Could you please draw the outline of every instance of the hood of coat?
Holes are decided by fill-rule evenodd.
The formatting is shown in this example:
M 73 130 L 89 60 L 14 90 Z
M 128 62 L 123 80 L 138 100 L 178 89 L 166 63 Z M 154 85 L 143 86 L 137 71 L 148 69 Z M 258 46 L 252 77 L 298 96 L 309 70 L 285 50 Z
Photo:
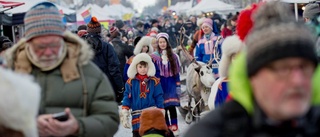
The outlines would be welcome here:
M 139 55 L 137 54 L 141 53 L 141 51 L 144 45 L 147 45 L 149 49 L 148 54 L 154 53 L 153 52 L 153 48 L 151 44 L 152 37 L 147 36 L 143 36 L 145 37 L 142 37 L 135 47 L 134 51 L 134 55 Z
M 246 63 L 246 57 L 245 53 L 240 53 L 233 62 L 230 68 L 229 77 L 229 89 L 231 97 L 242 105 L 250 115 L 253 113 L 254 109 L 254 105 L 253 94 L 249 79 L 247 72 Z M 320 104 L 320 86 L 318 83 L 320 80 L 320 67 L 318 66 L 314 74 L 312 81 L 312 95 L 311 104 L 315 106 Z
M 223 42 L 221 46 L 222 51 L 222 55 L 219 67 L 219 76 L 222 77 L 226 77 L 228 76 L 228 72 L 230 65 L 232 61 L 232 56 L 235 55 L 240 52 L 243 47 L 245 47 L 242 45 L 244 45 L 237 35 L 233 35 L 226 38 Z
M 92 59 L 94 54 L 90 46 L 83 40 L 78 36 L 77 35 L 72 33 L 69 31 L 65 31 L 63 35 L 64 40 L 66 44 L 68 47 L 71 45 L 76 45 L 74 50 L 79 50 L 78 59 L 78 63 L 82 65 L 86 65 Z M 14 61 L 16 57 L 18 52 L 16 51 L 20 50 L 25 47 L 25 46 L 27 42 L 25 38 L 21 38 L 17 44 L 16 44 L 11 48 L 6 51 L 6 56 L 7 62 L 9 67 L 12 67 L 14 63 Z M 70 51 L 68 48 L 68 54 Z

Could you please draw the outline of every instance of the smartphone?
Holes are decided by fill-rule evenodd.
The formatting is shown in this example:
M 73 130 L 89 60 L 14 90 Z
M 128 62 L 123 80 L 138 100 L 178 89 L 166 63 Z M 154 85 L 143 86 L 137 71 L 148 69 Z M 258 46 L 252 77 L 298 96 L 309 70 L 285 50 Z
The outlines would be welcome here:
M 59 121 L 64 122 L 62 121 L 67 121 L 69 117 L 67 113 L 65 112 L 58 112 L 60 113 L 55 113 L 53 114 L 53 118 Z

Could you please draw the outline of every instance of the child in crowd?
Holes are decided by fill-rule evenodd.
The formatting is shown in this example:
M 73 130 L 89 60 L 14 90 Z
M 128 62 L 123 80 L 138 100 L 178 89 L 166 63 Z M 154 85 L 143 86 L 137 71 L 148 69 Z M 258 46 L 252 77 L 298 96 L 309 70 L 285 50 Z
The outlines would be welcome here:
M 145 53 L 141 53 L 136 55 L 133 60 L 129 68 L 127 73 L 129 78 L 126 83 L 122 107 L 122 113 L 121 122 L 125 128 L 130 128 L 130 109 L 133 111 L 131 112 L 132 118 L 132 123 L 133 137 L 140 137 L 139 133 L 140 121 L 140 115 L 143 109 L 152 107 L 156 107 L 162 109 L 164 108 L 163 103 L 164 102 L 162 89 L 159 78 L 154 77 L 156 71 L 155 66 L 152 61 L 150 55 Z

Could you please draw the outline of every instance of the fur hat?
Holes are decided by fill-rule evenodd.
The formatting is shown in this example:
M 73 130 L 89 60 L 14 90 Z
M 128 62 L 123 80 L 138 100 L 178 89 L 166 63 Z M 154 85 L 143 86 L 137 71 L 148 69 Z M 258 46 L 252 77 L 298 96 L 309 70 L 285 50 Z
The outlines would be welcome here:
M 62 37 L 65 30 L 65 27 L 62 21 L 62 18 L 60 13 L 57 7 L 53 4 L 49 2 L 41 2 L 32 7 L 31 9 L 26 12 L 24 19 L 25 30 L 25 34 L 27 41 L 35 37 L 46 35 L 57 35 Z
M 146 133 L 145 132 L 153 128 L 159 130 L 163 130 L 169 132 L 168 128 L 166 124 L 164 115 L 163 114 L 160 109 L 156 108 L 149 108 L 144 110 L 143 110 L 140 117 L 140 125 L 139 132 L 140 136 L 142 136 Z
M 236 54 L 241 51 L 242 47 L 244 47 L 243 43 L 242 42 L 239 37 L 240 36 L 234 35 L 226 38 L 223 42 L 221 46 L 222 50 L 222 55 L 219 67 L 219 76 L 222 77 L 227 77 L 228 75 L 229 65 L 230 67 L 231 61 L 231 56 L 235 54 Z
M 132 62 L 128 69 L 127 74 L 129 78 L 134 78 L 136 76 L 137 72 L 136 66 L 142 61 L 143 61 L 147 63 L 149 68 L 147 74 L 149 76 L 154 76 L 156 71 L 155 69 L 155 65 L 154 65 L 150 56 L 151 55 L 149 55 L 145 53 L 141 53 L 139 54 L 134 57 Z
M 268 2 L 260 6 L 256 13 L 254 17 L 254 26 L 252 31 L 247 37 L 245 43 L 246 43 L 247 61 L 247 66 L 248 76 L 251 77 L 266 65 L 276 60 L 291 57 L 298 57 L 310 60 L 317 66 L 317 57 L 315 51 L 315 38 L 307 27 L 303 24 L 296 22 L 292 13 L 290 10 L 289 6 L 284 3 L 278 2 Z
M 151 30 L 152 31 L 153 31 L 158 33 L 159 31 L 160 30 L 156 27 L 152 27 Z
M 319 4 L 315 3 L 310 3 L 306 5 L 305 8 L 304 12 L 303 13 L 303 17 L 306 18 L 312 19 L 318 15 L 320 14 L 320 9 Z
M 23 133 L 24 137 L 37 137 L 38 135 L 36 119 L 38 112 L 40 101 L 40 89 L 39 85 L 34 82 L 32 78 L 28 75 L 16 74 L 11 71 L 0 68 L 0 87 L 1 85 L 0 91 L 1 95 L 0 104 L 1 113 L 0 116 L 0 125 L 6 128 Z M 16 84 L 19 83 L 19 86 Z
M 202 29 L 204 26 L 208 26 L 211 30 L 213 30 L 212 26 L 213 28 L 213 23 L 212 19 L 208 18 L 205 18 L 201 27 Z
M 143 46 L 147 45 L 149 49 L 148 54 L 151 54 L 153 51 L 153 47 L 151 45 L 151 37 L 147 36 L 145 36 L 141 38 L 137 44 L 134 49 L 134 55 L 139 55 L 137 54 L 141 53 L 141 51 L 143 47 Z
M 205 18 L 203 17 L 197 20 L 197 26 L 200 27 L 201 27 L 201 26 L 203 23 Z
M 99 23 L 97 18 L 96 17 L 92 17 L 91 20 L 87 25 L 87 32 L 90 33 L 101 33 L 101 24 Z

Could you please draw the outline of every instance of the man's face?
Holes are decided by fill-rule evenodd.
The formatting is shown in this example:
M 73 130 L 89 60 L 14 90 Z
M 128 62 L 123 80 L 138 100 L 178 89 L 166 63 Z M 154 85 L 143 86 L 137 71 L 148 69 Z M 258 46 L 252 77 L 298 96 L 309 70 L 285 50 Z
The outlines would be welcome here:
M 34 38 L 29 42 L 28 42 L 30 45 L 30 52 L 34 60 L 38 63 L 43 67 L 49 67 L 53 65 L 58 62 L 61 53 L 63 42 L 63 38 L 59 36 L 51 35 L 49 36 L 41 36 Z
M 310 61 L 305 59 L 299 58 L 285 58 L 273 62 L 260 70 L 253 76 L 250 79 L 251 84 L 253 91 L 254 96 L 256 101 L 269 118 L 276 120 L 286 120 L 304 115 L 308 110 L 310 105 L 311 97 L 311 81 L 314 71 L 315 65 Z

